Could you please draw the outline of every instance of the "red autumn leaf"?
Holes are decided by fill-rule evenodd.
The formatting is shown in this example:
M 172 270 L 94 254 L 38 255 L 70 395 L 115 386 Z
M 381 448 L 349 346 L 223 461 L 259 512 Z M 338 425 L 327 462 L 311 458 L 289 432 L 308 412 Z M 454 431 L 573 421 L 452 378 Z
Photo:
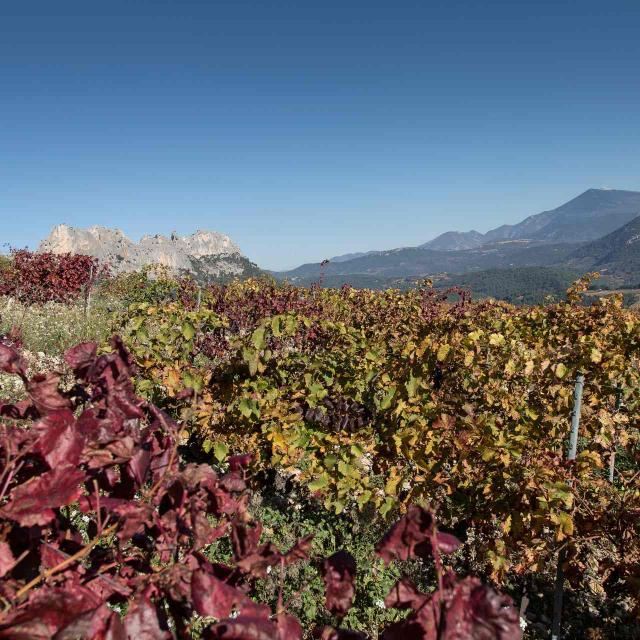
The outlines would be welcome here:
M 462 544 L 458 538 L 451 534 L 445 532 L 437 531 L 436 538 L 438 549 L 441 553 L 449 554 L 455 552 Z
M 33 425 L 33 429 L 41 433 L 34 447 L 34 451 L 40 454 L 52 469 L 61 464 L 77 465 L 84 445 L 84 439 L 76 426 L 74 417 L 72 412 L 66 409 L 49 414 Z
M 33 478 L 13 490 L 9 502 L 0 509 L 1 516 L 17 521 L 21 526 L 45 525 L 53 519 L 55 515 L 53 509 L 70 504 L 79 498 L 82 492 L 81 482 L 86 478 L 84 472 L 71 465 L 62 465 L 38 477 Z
M 424 640 L 521 640 L 522 636 L 519 620 L 519 614 L 509 597 L 503 596 L 474 577 L 469 577 L 459 581 L 455 579 L 447 579 L 443 592 L 437 591 L 422 603 L 417 600 L 418 608 L 407 618 L 388 627 L 383 633 L 382 640 L 404 640 L 408 637 Z
M 426 558 L 431 554 L 431 539 L 433 520 L 431 513 L 419 506 L 411 505 L 404 516 L 390 528 L 376 547 L 376 552 L 387 564 L 395 559 L 401 561 L 416 557 Z
M 355 595 L 356 559 L 346 551 L 338 551 L 323 562 L 323 575 L 325 586 L 325 606 L 334 615 L 344 616 L 351 606 Z
M 160 620 L 157 607 L 151 601 L 146 591 L 138 597 L 133 603 L 123 620 L 126 637 L 132 640 L 169 640 L 172 636 L 171 632 L 167 629 L 165 624 Z
M 258 605 L 237 588 L 226 583 L 205 570 L 197 570 L 192 573 L 191 584 L 191 590 L 194 609 L 199 615 L 215 617 L 221 619 L 229 617 L 233 611 L 243 615 L 257 616 L 258 614 L 268 618 L 271 612 L 266 605 Z
M 12 374 L 17 374 L 23 377 L 26 375 L 27 367 L 25 360 L 22 357 L 15 349 L 0 343 L 0 370 Z
M 2 578 L 12 567 L 15 561 L 15 559 L 13 555 L 9 544 L 5 542 L 0 542 L 0 578 Z
M 97 344 L 93 342 L 85 342 L 75 346 L 65 352 L 64 357 L 65 362 L 71 367 L 77 377 L 84 378 L 90 368 L 94 363 L 96 359 L 97 349 Z
M 109 609 L 105 604 L 95 609 L 82 614 L 62 629 L 54 636 L 53 640 L 78 640 L 79 638 L 95 640 L 128 640 L 124 626 L 119 615 L 115 612 Z
M 290 565 L 299 561 L 308 560 L 314 536 L 313 535 L 309 535 L 297 541 L 290 550 L 283 555 L 283 558 L 285 565 Z
M 262 525 L 258 523 L 253 526 L 234 520 L 231 531 L 231 539 L 234 556 L 238 568 L 245 573 L 257 578 L 266 577 L 268 566 L 273 566 L 279 563 L 282 556 L 276 548 L 269 542 L 258 545 L 262 531 Z
M 208 630 L 206 637 L 212 640 L 279 640 L 277 625 L 265 618 L 257 617 L 242 616 L 235 619 L 227 619 L 211 626 Z
M 330 626 L 325 626 L 314 631 L 314 638 L 321 640 L 366 640 L 367 636 L 366 634 L 362 632 L 332 627 Z
M 77 583 L 69 583 L 63 588 L 56 588 L 44 587 L 37 591 L 28 602 L 27 606 L 14 612 L 0 624 L 0 638 L 10 640 L 50 640 L 58 631 L 66 626 L 78 616 L 99 606 L 101 603 L 93 592 Z
M 389 608 L 408 609 L 418 610 L 423 606 L 425 602 L 429 600 L 429 596 L 419 592 L 413 583 L 407 578 L 401 578 L 394 586 L 384 600 L 385 606 Z
M 298 619 L 290 615 L 281 612 L 277 617 L 276 621 L 277 627 L 278 640 L 302 640 L 303 632 L 302 628 Z
M 26 382 L 26 389 L 29 396 L 36 407 L 41 414 L 45 415 L 52 412 L 71 408 L 71 402 L 59 392 L 59 387 L 60 375 L 56 373 L 48 373 L 46 374 L 39 374 L 35 376 L 30 380 Z
M 253 458 L 253 454 L 249 453 L 245 454 L 241 454 L 228 457 L 228 461 L 231 471 L 238 471 L 249 466 Z

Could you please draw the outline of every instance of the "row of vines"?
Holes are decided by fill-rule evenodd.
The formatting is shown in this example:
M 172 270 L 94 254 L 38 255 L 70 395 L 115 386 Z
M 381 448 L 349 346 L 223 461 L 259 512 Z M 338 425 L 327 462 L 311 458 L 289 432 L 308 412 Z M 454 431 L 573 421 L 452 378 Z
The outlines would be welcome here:
M 473 302 L 463 290 L 437 291 L 428 281 L 412 291 L 302 288 L 261 280 L 200 288 L 191 280 L 146 273 L 110 277 L 93 262 L 17 253 L 2 275 L 3 293 L 29 304 L 86 297 L 89 290 L 108 301 L 115 337 L 109 345 L 84 344 L 66 353 L 62 372 L 33 375 L 15 347 L 20 344 L 20 326 L 0 340 L 0 369 L 22 380 L 25 400 L 0 404 L 0 638 L 216 638 L 296 640 L 312 632 L 325 640 L 359 640 L 355 628 L 373 636 L 464 639 L 519 638 L 529 599 L 539 597 L 535 634 L 548 633 L 557 563 L 562 561 L 569 597 L 571 637 L 636 637 L 640 612 L 640 317 L 614 296 L 587 306 L 580 300 L 590 278 L 576 282 L 561 304 L 521 308 L 495 301 Z M 575 379 L 581 373 L 585 380 L 576 460 L 566 460 Z M 283 549 L 272 541 L 280 525 L 297 522 Z M 476 576 L 520 601 L 520 613 L 508 598 L 474 578 L 458 578 L 452 569 Z M 358 550 L 359 565 L 340 545 L 357 543 L 358 537 L 370 540 Z M 426 572 L 411 563 L 416 559 L 435 561 Z M 272 498 L 280 515 L 263 508 Z M 390 529 L 376 546 L 375 536 Z
M 613 296 L 588 307 L 578 303 L 588 278 L 572 287 L 565 303 L 543 307 L 516 307 L 494 301 L 471 303 L 462 292 L 438 293 L 428 285 L 411 292 L 303 289 L 256 282 L 209 288 L 198 302 L 187 291 L 181 300 L 159 305 L 148 302 L 132 305 L 119 327 L 141 367 L 136 389 L 180 420 L 184 442 L 215 460 L 237 451 L 255 451 L 257 469 L 276 467 L 337 514 L 373 513 L 387 519 L 415 502 L 430 505 L 442 522 L 463 537 L 478 566 L 497 584 L 526 584 L 531 576 L 554 575 L 559 548 L 564 550 L 566 578 L 577 591 L 601 598 L 611 595 L 637 613 L 640 582 L 640 500 L 638 430 L 640 319 Z M 578 372 L 586 378 L 577 460 L 569 462 L 565 458 L 573 400 L 573 383 Z M 614 483 L 609 482 L 607 468 L 615 455 Z

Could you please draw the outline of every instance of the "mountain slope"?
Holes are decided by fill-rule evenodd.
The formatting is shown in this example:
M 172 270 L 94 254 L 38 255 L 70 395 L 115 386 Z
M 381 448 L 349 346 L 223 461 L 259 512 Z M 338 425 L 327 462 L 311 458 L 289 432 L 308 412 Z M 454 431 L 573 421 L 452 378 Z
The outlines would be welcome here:
M 441 234 L 432 240 L 418 246 L 425 248 L 441 251 L 450 251 L 463 250 L 475 248 L 486 242 L 484 235 L 474 230 L 467 232 L 462 232 L 452 231 Z
M 640 214 L 640 192 L 602 189 L 590 189 L 577 197 L 555 209 L 530 216 L 516 225 L 504 225 L 485 234 L 485 241 L 491 241 L 509 239 L 528 239 L 549 242 L 582 242 L 597 239 L 615 230 Z
M 575 245 L 531 243 L 526 241 L 512 241 L 484 245 L 476 249 L 461 251 L 435 251 L 418 247 L 399 249 L 383 252 L 378 252 L 340 263 L 330 263 L 322 267 L 318 264 L 308 264 L 278 275 L 295 283 L 306 283 L 317 281 L 322 273 L 329 275 L 368 275 L 386 278 L 397 278 L 448 273 L 463 273 L 495 268 L 507 268 L 515 266 L 532 266 L 556 264 L 560 263 L 575 249 Z
M 640 215 L 640 192 L 602 189 L 590 189 L 577 197 L 555 209 L 530 216 L 518 224 L 502 226 L 483 235 L 475 231 L 465 232 L 448 232 L 418 247 L 410 247 L 343 256 L 325 266 L 322 271 L 327 275 L 373 276 L 377 278 L 425 276 L 443 273 L 455 273 L 460 274 L 489 269 L 534 266 L 562 265 L 578 244 L 601 238 Z M 306 264 L 277 276 L 296 282 L 317 280 L 321 272 L 320 264 Z
M 573 267 L 597 270 L 614 283 L 637 284 L 640 280 L 640 215 L 620 228 L 602 238 L 582 246 L 574 251 L 567 257 L 566 264 Z

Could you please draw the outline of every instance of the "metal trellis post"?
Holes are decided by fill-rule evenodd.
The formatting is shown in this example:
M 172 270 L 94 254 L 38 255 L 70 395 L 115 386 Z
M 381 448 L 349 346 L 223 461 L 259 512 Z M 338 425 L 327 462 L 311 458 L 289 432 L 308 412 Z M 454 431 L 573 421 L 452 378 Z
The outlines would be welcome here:
M 560 640 L 563 599 L 564 575 L 563 566 L 565 558 L 565 550 L 563 547 L 558 554 L 557 570 L 555 583 L 553 615 L 551 634 L 551 640 Z M 575 384 L 574 391 L 574 399 L 568 455 L 568 460 L 575 460 L 577 453 L 578 435 L 581 411 L 581 407 L 584 384 L 584 374 L 578 374 Z

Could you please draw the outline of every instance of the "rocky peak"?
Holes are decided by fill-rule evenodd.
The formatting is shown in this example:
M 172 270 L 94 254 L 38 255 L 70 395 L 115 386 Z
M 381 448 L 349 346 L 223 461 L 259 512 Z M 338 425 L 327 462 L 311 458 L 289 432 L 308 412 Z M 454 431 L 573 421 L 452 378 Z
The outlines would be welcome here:
M 83 254 L 90 255 L 110 264 L 113 272 L 121 272 L 137 270 L 145 266 L 155 264 L 163 265 L 175 272 L 201 273 L 204 265 L 209 265 L 210 276 L 215 277 L 222 275 L 241 274 L 243 269 L 238 266 L 248 262 L 242 255 L 238 246 L 226 235 L 216 232 L 201 230 L 183 237 L 173 232 L 170 237 L 158 234 L 143 236 L 138 243 L 131 240 L 119 229 L 112 229 L 96 225 L 86 228 L 75 228 L 65 224 L 61 224 L 54 227 L 48 237 L 41 242 L 38 250 L 42 252 Z

